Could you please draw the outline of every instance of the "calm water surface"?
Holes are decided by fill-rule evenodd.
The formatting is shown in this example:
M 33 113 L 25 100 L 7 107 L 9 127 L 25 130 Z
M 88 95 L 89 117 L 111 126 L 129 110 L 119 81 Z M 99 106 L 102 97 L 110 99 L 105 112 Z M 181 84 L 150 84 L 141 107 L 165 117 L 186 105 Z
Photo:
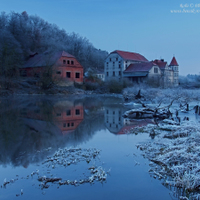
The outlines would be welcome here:
M 149 166 L 149 161 L 141 156 L 142 152 L 136 148 L 136 144 L 146 141 L 153 140 L 148 134 L 140 133 L 136 135 L 130 134 L 126 134 L 129 129 L 138 126 L 145 125 L 152 122 L 151 120 L 127 121 L 121 116 L 128 107 L 124 107 L 122 99 L 115 97 L 99 97 L 97 98 L 87 97 L 79 99 L 68 98 L 70 99 L 60 98 L 56 99 L 38 98 L 24 98 L 0 101 L 0 185 L 3 185 L 4 181 L 16 180 L 5 187 L 0 188 L 0 199 L 61 199 L 85 199 L 89 200 L 98 199 L 124 199 L 145 200 L 147 199 L 160 200 L 176 199 L 171 190 L 163 186 L 159 180 L 155 179 L 148 174 Z M 43 163 L 48 158 L 52 157 L 57 150 L 66 148 L 77 148 L 88 149 L 95 148 L 101 151 L 96 158 L 75 163 L 68 166 L 57 165 L 53 163 L 49 165 Z M 42 189 L 37 176 L 56 177 L 62 178 L 62 180 L 79 180 L 92 175 L 88 169 L 90 166 L 101 166 L 106 172 L 110 171 L 105 182 L 95 181 L 92 184 L 86 183 L 76 186 L 72 185 L 64 185 L 60 186 L 57 182 L 48 184 L 50 188 Z M 30 175 L 37 170 L 38 174 Z M 21 190 L 24 190 L 21 196 Z

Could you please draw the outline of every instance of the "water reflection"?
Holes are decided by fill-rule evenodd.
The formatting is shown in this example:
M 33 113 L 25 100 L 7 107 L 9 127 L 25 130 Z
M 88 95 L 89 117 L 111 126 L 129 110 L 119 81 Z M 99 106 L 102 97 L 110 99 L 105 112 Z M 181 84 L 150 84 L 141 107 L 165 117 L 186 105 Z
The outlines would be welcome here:
M 123 118 L 122 115 L 126 110 L 122 105 L 109 105 L 111 106 L 107 106 L 106 105 L 104 114 L 105 116 L 105 125 L 108 130 L 112 133 L 117 134 L 115 135 L 125 134 L 129 133 L 130 130 L 135 128 L 145 126 L 149 124 L 153 124 L 155 120 L 151 119 L 133 119 Z
M 2 101 L 0 105 L 0 153 L 0 163 L 4 165 L 11 164 L 15 166 L 22 165 L 26 168 L 31 163 L 36 163 L 44 159 L 50 153 L 48 149 L 50 147 L 55 149 L 59 147 L 61 148 L 67 145 L 72 146 L 89 139 L 94 132 L 92 131 L 88 131 L 87 128 L 91 129 L 91 127 L 85 126 L 86 122 L 84 119 L 84 115 L 83 102 L 74 100 L 66 101 L 56 101 L 56 102 L 45 100 L 35 99 L 30 101 L 31 103 L 24 101 L 15 102 L 9 101 Z M 83 128 L 87 131 L 82 133 Z M 79 127 L 82 122 L 84 124 L 79 128 Z M 87 120 L 91 117 L 86 116 Z
M 30 163 L 37 163 L 44 159 L 47 155 L 51 154 L 50 147 L 53 151 L 58 148 L 62 148 L 68 146 L 76 146 L 91 139 L 97 131 L 108 129 L 110 133 L 119 134 L 125 134 L 132 128 L 146 125 L 153 122 L 150 120 L 131 120 L 125 119 L 121 116 L 127 108 L 124 108 L 121 98 L 89 98 L 87 97 L 82 99 L 60 99 L 56 100 L 42 99 L 30 99 L 3 101 L 0 104 L 0 164 L 6 165 L 11 164 L 15 166 L 21 165 L 27 168 Z

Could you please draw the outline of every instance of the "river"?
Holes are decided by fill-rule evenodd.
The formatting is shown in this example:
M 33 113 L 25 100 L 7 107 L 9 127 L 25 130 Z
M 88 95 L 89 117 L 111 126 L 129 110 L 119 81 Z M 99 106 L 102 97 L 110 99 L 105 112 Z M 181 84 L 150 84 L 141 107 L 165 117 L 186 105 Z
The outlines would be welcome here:
M 178 199 L 174 196 L 173 190 L 163 186 L 159 180 L 149 174 L 149 161 L 142 156 L 142 152 L 135 146 L 139 143 L 154 140 L 149 135 L 144 133 L 132 134 L 127 133 L 132 128 L 146 125 L 154 122 L 151 120 L 127 120 L 122 117 L 123 113 L 131 107 L 124 106 L 123 101 L 120 97 L 107 97 L 99 96 L 97 97 L 65 98 L 61 96 L 56 98 L 38 97 L 33 97 L 26 96 L 12 99 L 2 99 L 0 102 L 0 186 L 0 199 L 14 199 L 18 198 L 23 199 L 85 199 L 89 200 L 98 199 L 124 199 L 145 200 L 147 199 L 160 200 Z M 91 167 L 104 171 L 105 175 L 105 179 L 79 182 L 82 180 L 89 180 L 92 174 Z M 43 187 L 44 182 L 37 181 L 39 177 L 54 178 L 56 177 L 61 179 L 60 184 L 59 181 L 45 183 L 48 187 Z M 91 157 L 87 152 L 99 152 Z M 67 180 L 72 182 L 68 184 L 64 184 Z M 61 162 L 57 161 L 64 155 Z M 61 152 L 55 156 L 55 152 Z

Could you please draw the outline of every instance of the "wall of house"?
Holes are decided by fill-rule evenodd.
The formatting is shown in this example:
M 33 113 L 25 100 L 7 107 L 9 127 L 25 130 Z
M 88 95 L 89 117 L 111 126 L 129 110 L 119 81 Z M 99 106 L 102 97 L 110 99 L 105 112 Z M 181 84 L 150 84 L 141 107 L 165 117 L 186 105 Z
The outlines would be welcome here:
M 114 78 L 118 80 L 121 80 L 122 79 L 122 75 L 124 70 L 124 62 L 123 58 L 121 58 L 117 53 L 113 53 L 111 54 L 106 58 L 104 66 L 105 80 L 113 79 Z
M 52 69 L 53 77 L 57 79 L 59 81 L 83 83 L 83 68 L 78 61 L 74 58 L 61 57 L 52 67 Z M 26 77 L 24 76 L 31 77 L 40 77 L 43 73 L 45 69 L 45 67 L 34 67 L 32 68 L 21 68 L 20 71 L 20 75 Z
M 162 73 L 159 67 L 157 66 L 153 66 L 149 71 L 147 83 L 153 86 L 160 86 L 162 79 Z
M 56 63 L 53 68 L 54 68 L 54 73 L 58 79 L 60 79 L 64 81 L 66 80 L 70 82 L 84 83 L 83 82 L 83 68 L 80 64 L 75 58 L 71 57 L 72 58 L 65 57 L 61 57 Z
M 171 66 L 171 67 L 173 71 L 173 84 L 176 88 L 179 84 L 179 67 L 177 66 Z

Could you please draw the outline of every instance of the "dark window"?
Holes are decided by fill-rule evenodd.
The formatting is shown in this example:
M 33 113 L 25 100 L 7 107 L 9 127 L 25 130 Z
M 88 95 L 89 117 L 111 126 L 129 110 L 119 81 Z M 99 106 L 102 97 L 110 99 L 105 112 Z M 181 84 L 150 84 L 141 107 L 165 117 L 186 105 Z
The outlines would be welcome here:
M 63 60 L 63 64 L 66 64 L 66 60 Z
M 71 61 L 71 65 L 74 65 L 74 61 L 72 59 Z
M 57 113 L 56 116 L 61 116 L 61 113 Z
M 115 115 L 115 111 L 113 111 L 113 115 Z
M 61 74 L 61 71 L 56 71 L 56 74 Z
M 73 121 L 71 124 L 72 128 L 74 125 Z
M 107 111 L 106 111 L 108 115 L 109 113 L 108 109 Z
M 110 60 L 111 62 L 111 57 Z
M 119 68 L 121 68 L 121 64 L 119 64 Z
M 113 68 L 115 66 L 115 62 L 113 62 Z
M 50 77 L 50 73 L 46 72 L 44 74 L 43 72 L 43 77 Z M 38 74 L 37 72 L 36 77 L 39 77 L 39 73 Z
M 67 127 L 70 127 L 70 123 L 69 124 L 68 122 Z
M 21 70 L 20 72 L 20 76 L 26 77 L 27 75 L 27 71 L 25 70 Z
M 154 73 L 158 73 L 158 68 L 154 68 Z
M 34 113 L 38 113 L 37 114 L 41 112 L 39 111 L 41 110 L 38 109 L 34 110 Z
M 64 122 L 63 127 L 66 127 L 66 123 L 65 124 Z
M 34 76 L 35 77 L 39 78 L 40 76 L 40 74 L 39 73 L 35 73 Z M 43 76 L 46 77 L 47 77 L 47 73 L 43 73 Z
M 71 114 L 71 110 L 67 110 L 66 113 L 67 116 L 70 116 Z
M 116 58 L 116 61 L 118 61 L 118 58 Z
M 75 111 L 76 115 L 80 115 L 80 110 L 79 109 L 75 109 L 77 110 Z
M 115 76 L 115 72 L 113 72 L 113 76 Z
M 107 73 L 106 73 L 108 77 L 109 75 L 108 71 Z
M 78 72 L 76 72 L 75 76 L 76 78 L 80 78 L 80 73 Z
M 66 72 L 66 77 L 69 78 L 71 77 L 71 72 Z
M 121 71 L 119 71 L 119 76 L 121 76 Z
M 67 60 L 67 64 L 70 64 L 70 62 L 71 61 Z

